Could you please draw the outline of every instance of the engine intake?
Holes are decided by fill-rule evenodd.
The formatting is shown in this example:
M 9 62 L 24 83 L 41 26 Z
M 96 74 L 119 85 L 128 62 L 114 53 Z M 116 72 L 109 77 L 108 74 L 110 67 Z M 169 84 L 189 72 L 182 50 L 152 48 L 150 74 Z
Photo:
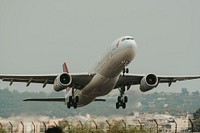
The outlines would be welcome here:
M 144 76 L 141 81 L 140 85 L 140 89 L 143 93 L 144 92 L 151 90 L 157 86 L 158 84 L 158 77 L 154 74 L 149 74 L 145 76 Z
M 60 91 L 65 89 L 69 86 L 70 86 L 72 82 L 72 78 L 71 75 L 70 75 L 67 73 L 63 73 L 59 75 L 58 75 L 55 80 L 54 83 L 54 90 L 56 91 Z

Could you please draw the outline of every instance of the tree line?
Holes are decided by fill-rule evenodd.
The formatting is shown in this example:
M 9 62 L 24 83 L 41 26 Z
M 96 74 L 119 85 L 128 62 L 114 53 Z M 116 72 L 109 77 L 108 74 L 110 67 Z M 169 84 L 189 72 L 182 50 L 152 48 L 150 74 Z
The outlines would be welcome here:
M 142 93 L 140 96 L 132 96 L 132 94 L 129 94 L 129 101 L 126 109 L 116 109 L 115 106 L 116 101 L 116 97 L 110 97 L 112 98 L 105 97 L 106 102 L 94 102 L 84 107 L 79 108 L 75 109 L 67 109 L 66 105 L 62 102 L 24 102 L 23 99 L 31 98 L 64 97 L 64 92 L 54 92 L 50 93 L 40 92 L 19 92 L 15 90 L 11 91 L 8 89 L 0 89 L 0 117 L 6 118 L 11 116 L 26 115 L 24 116 L 37 115 L 35 116 L 41 115 L 53 117 L 64 117 L 78 115 L 80 114 L 84 115 L 88 113 L 92 115 L 100 115 L 104 116 L 117 115 L 130 115 L 135 112 L 146 113 L 163 113 L 161 114 L 168 113 L 174 115 L 180 115 L 188 113 L 186 112 L 192 113 L 196 112 L 200 107 L 200 95 L 198 91 L 193 92 L 190 94 L 184 87 L 180 93 L 171 93 L 157 92 L 145 94 Z

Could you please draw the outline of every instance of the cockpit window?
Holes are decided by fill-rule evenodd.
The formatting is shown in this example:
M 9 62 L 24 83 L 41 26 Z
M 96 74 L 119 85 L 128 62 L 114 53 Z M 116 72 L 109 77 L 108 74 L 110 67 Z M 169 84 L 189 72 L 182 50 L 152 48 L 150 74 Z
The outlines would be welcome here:
M 130 38 L 124 38 L 120 41 L 130 40 L 134 40 L 135 39 L 128 37 Z

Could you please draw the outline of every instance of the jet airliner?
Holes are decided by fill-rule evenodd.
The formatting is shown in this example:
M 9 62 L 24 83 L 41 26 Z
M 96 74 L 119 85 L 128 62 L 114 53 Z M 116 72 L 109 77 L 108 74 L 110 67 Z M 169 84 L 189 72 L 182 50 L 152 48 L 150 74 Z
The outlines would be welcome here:
M 111 45 L 107 51 L 100 59 L 90 71 L 86 73 L 70 73 L 65 62 L 63 65 L 63 72 L 58 74 L 36 74 L 24 75 L 4 74 L 0 74 L 0 78 L 3 81 L 9 81 L 11 86 L 15 82 L 25 82 L 27 87 L 32 83 L 41 83 L 43 88 L 48 84 L 52 84 L 55 91 L 59 91 L 66 90 L 66 96 L 63 98 L 52 98 L 26 99 L 23 101 L 47 101 L 64 102 L 68 108 L 74 107 L 75 108 L 84 106 L 94 101 L 105 101 L 105 99 L 100 99 L 97 97 L 106 95 L 114 89 L 119 89 L 119 95 L 117 98 L 116 107 L 117 109 L 121 107 L 125 110 L 128 98 L 125 94 L 126 91 L 129 90 L 132 85 L 140 85 L 139 89 L 143 92 L 149 91 L 158 86 L 159 83 L 168 83 L 169 86 L 176 81 L 180 81 L 196 79 L 200 78 L 200 75 L 194 76 L 167 76 L 157 75 L 153 73 L 145 74 L 129 74 L 129 70 L 127 66 L 132 62 L 136 55 L 137 51 L 137 46 L 136 42 L 133 37 L 129 36 L 124 36 L 115 40 Z

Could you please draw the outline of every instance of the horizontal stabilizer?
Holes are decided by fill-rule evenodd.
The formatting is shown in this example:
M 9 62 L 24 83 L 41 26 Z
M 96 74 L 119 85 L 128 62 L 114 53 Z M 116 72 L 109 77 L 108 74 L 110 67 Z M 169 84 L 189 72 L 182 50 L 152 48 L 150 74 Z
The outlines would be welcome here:
M 26 99 L 22 101 L 35 101 L 48 102 L 65 102 L 65 98 L 38 98 L 34 99 Z M 107 100 L 103 99 L 96 99 L 93 101 L 99 101 L 104 102 Z
M 96 99 L 93 101 L 98 101 L 105 102 L 107 100 L 105 99 Z
M 48 102 L 65 102 L 65 98 L 39 98 L 35 99 L 26 99 L 22 101 L 35 101 Z

